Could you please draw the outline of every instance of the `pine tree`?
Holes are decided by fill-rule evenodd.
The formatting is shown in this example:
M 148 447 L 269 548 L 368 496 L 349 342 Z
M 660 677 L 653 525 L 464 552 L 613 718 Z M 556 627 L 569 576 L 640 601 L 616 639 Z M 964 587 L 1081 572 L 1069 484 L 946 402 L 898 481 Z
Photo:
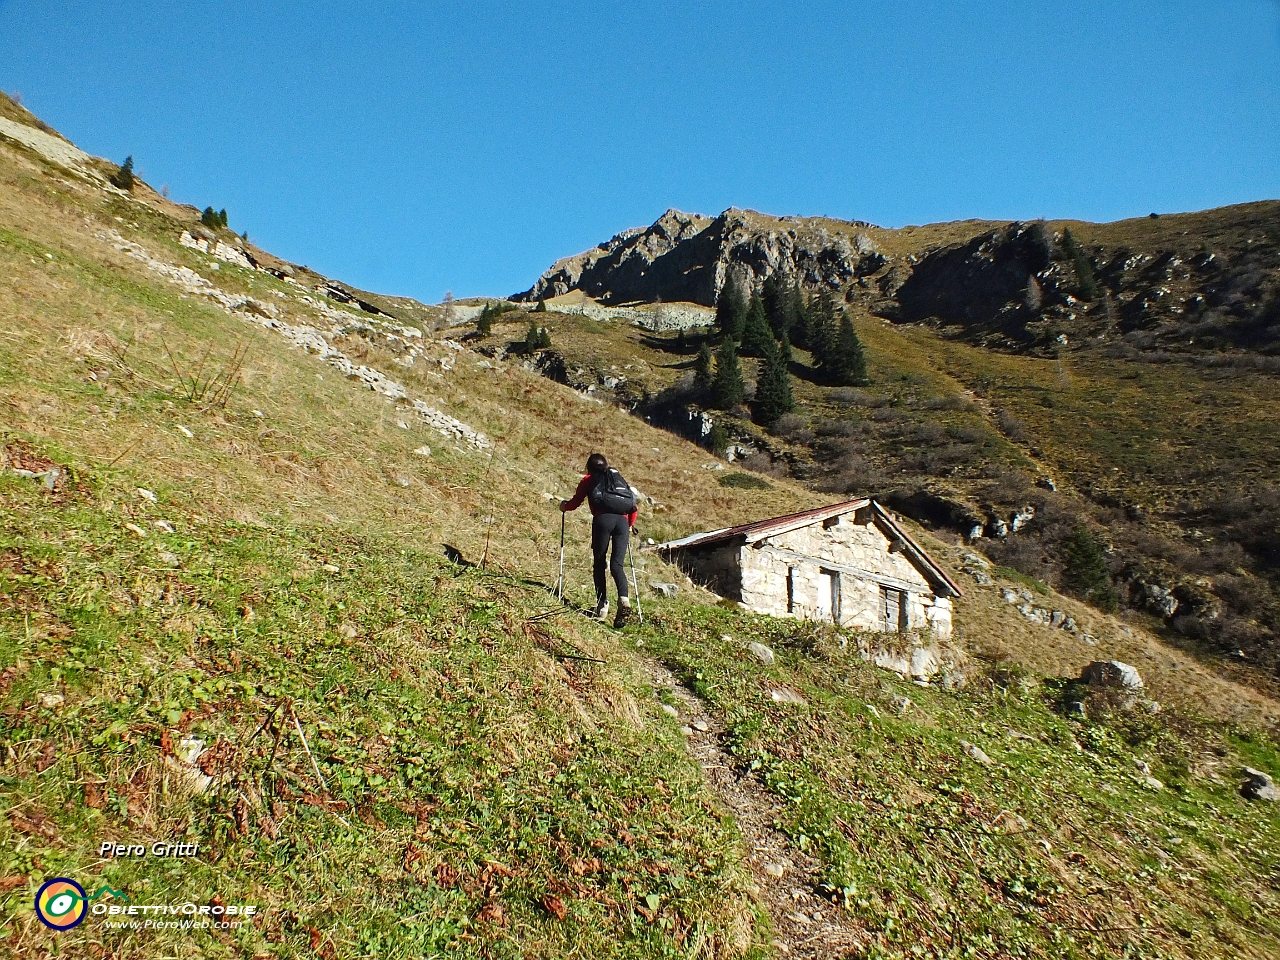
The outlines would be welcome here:
M 784 362 L 788 367 L 793 360 L 792 346 L 789 338 L 784 331 L 778 343 L 778 351 Z
M 759 295 L 752 294 L 741 336 L 741 354 L 747 356 L 764 357 L 768 351 L 774 348 L 773 334 L 769 326 L 762 299 Z
M 712 385 L 712 406 L 719 409 L 729 409 L 741 402 L 744 395 L 744 382 L 734 340 L 726 335 L 716 355 L 716 370 Z
M 755 400 L 755 421 L 765 426 L 772 426 L 781 416 L 792 411 L 795 407 L 789 372 L 780 350 L 775 346 L 770 348 L 761 362 L 757 382 Z
M 494 312 L 490 305 L 486 304 L 482 309 L 476 323 L 476 332 L 481 339 L 489 337 L 492 331 L 492 324 L 494 317 Z
M 549 349 L 553 346 L 549 331 L 545 326 L 538 330 L 537 345 L 538 349 Z
M 808 314 L 808 347 L 813 356 L 814 367 L 825 368 L 830 366 L 837 343 L 838 329 L 836 325 L 834 304 L 828 292 L 824 290 L 810 300 Z
M 1117 599 L 1103 549 L 1095 537 L 1085 526 L 1081 525 L 1068 536 L 1064 544 L 1064 572 L 1068 585 L 1079 595 L 1104 611 L 1116 610 Z
M 865 355 L 850 318 L 842 311 L 834 347 L 827 367 L 831 379 L 839 385 L 850 386 L 866 383 L 867 377 Z
M 727 274 L 717 302 L 717 324 L 722 336 L 735 340 L 741 339 L 747 313 L 747 301 L 739 278 L 736 272 L 731 270 Z
M 706 391 L 711 389 L 714 377 L 712 352 L 709 343 L 704 340 L 695 359 L 694 368 L 694 378 L 695 384 L 699 390 Z
M 1063 246 L 1066 253 L 1070 256 L 1077 279 L 1077 297 L 1086 302 L 1090 302 L 1096 299 L 1100 292 L 1091 262 L 1069 230 L 1064 230 L 1063 239 Z
M 792 290 L 792 301 L 795 317 L 794 321 L 789 332 L 789 338 L 797 345 L 806 349 L 810 349 L 810 312 L 807 308 L 799 282 L 795 281 Z
M 531 353 L 538 349 L 540 342 L 540 334 L 536 322 L 530 321 L 523 344 L 524 344 L 524 352 Z
M 543 297 L 539 297 L 533 312 L 545 313 L 547 308 Z
M 792 286 L 788 285 L 776 272 L 767 278 L 762 286 L 761 295 L 768 320 L 775 338 L 780 340 L 785 336 L 789 338 L 797 320 L 795 296 Z
M 127 191 L 131 190 L 135 181 L 135 176 L 133 172 L 133 159 L 130 155 L 119 168 L 116 174 L 112 177 L 112 181 L 117 188 Z

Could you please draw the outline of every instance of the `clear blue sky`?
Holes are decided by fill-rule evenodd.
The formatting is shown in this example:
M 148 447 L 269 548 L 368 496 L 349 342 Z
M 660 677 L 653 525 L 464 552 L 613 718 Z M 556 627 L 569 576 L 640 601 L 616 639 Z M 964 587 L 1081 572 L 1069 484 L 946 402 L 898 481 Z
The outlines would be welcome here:
M 231 226 L 273 252 L 368 289 L 437 301 L 444 295 L 508 294 L 527 287 L 552 261 L 657 218 L 668 206 L 711 214 L 733 205 L 777 214 L 828 215 L 894 226 L 973 217 L 1110 219 L 1280 197 L 1280 4 L 1275 0 L 1116 0 L 1112 2 L 688 2 L 329 2 L 134 0 L 107 3 L 0 0 L 0 85 L 83 148 L 119 161 L 131 153 L 142 176 L 180 201 L 228 209 Z

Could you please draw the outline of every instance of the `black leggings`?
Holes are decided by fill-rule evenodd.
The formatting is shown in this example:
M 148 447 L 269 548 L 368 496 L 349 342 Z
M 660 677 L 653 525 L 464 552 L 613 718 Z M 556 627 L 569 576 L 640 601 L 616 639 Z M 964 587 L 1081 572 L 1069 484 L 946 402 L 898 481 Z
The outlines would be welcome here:
M 612 556 L 608 565 L 618 592 L 619 597 L 628 597 L 629 593 L 625 567 L 625 560 L 629 546 L 630 526 L 627 516 L 616 514 L 601 514 L 592 518 L 592 547 L 594 562 L 594 582 L 598 603 L 604 603 L 607 597 L 606 558 L 612 542 Z

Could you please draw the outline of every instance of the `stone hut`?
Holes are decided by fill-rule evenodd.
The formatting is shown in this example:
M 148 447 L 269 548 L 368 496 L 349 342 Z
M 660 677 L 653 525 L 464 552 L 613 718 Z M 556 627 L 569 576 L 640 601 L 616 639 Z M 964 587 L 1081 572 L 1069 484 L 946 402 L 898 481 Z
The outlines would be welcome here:
M 874 500 L 864 498 L 692 536 L 662 544 L 656 550 L 695 579 L 721 595 L 740 602 L 746 609 L 770 615 L 833 622 L 853 629 L 897 633 L 928 628 L 943 639 L 952 633 L 952 598 L 964 595 L 960 587 Z

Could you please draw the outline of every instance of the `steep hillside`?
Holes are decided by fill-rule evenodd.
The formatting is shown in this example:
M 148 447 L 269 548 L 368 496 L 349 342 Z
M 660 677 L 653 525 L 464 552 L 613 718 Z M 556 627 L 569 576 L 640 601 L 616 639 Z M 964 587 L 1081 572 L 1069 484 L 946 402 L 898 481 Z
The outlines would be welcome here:
M 1242 796 L 1243 766 L 1280 771 L 1276 701 L 1207 671 L 1191 656 L 923 531 L 918 536 L 966 582 L 947 676 L 924 686 L 863 659 L 878 638 L 753 616 L 721 603 L 645 552 L 636 556 L 646 622 L 616 633 L 579 615 L 589 593 L 582 515 L 568 518 L 567 607 L 553 598 L 563 497 L 591 449 L 605 449 L 646 496 L 639 535 L 656 540 L 814 504 L 826 497 L 783 477 L 750 484 L 698 447 L 524 367 L 424 329 L 328 296 L 332 282 L 276 269 L 261 250 L 238 259 L 192 233 L 192 213 L 139 186 L 127 193 L 0 135 L 0 735 L 0 886 L 3 948 L 15 957 L 403 957 L 1082 956 L 1265 957 L 1280 951 L 1276 885 L 1280 830 L 1267 802 Z M 53 877 L 75 878 L 98 907 L 152 912 L 97 915 L 62 933 L 39 923 L 35 895 Z M 1111 656 L 1136 665 L 1147 684 L 1132 704 L 1072 682 L 1087 661 Z M 159 928 L 156 908 L 256 906 L 240 927 Z M 544 319 L 561 341 L 589 318 L 519 312 L 495 326 L 499 340 Z M 159 844 L 195 846 L 183 856 L 106 856 L 102 844 Z M 1051 626 L 1048 611 L 1072 615 L 1076 633 Z M 766 665 L 746 648 L 753 640 L 777 651 Z M 674 598 L 655 594 L 653 581 L 678 584 Z

